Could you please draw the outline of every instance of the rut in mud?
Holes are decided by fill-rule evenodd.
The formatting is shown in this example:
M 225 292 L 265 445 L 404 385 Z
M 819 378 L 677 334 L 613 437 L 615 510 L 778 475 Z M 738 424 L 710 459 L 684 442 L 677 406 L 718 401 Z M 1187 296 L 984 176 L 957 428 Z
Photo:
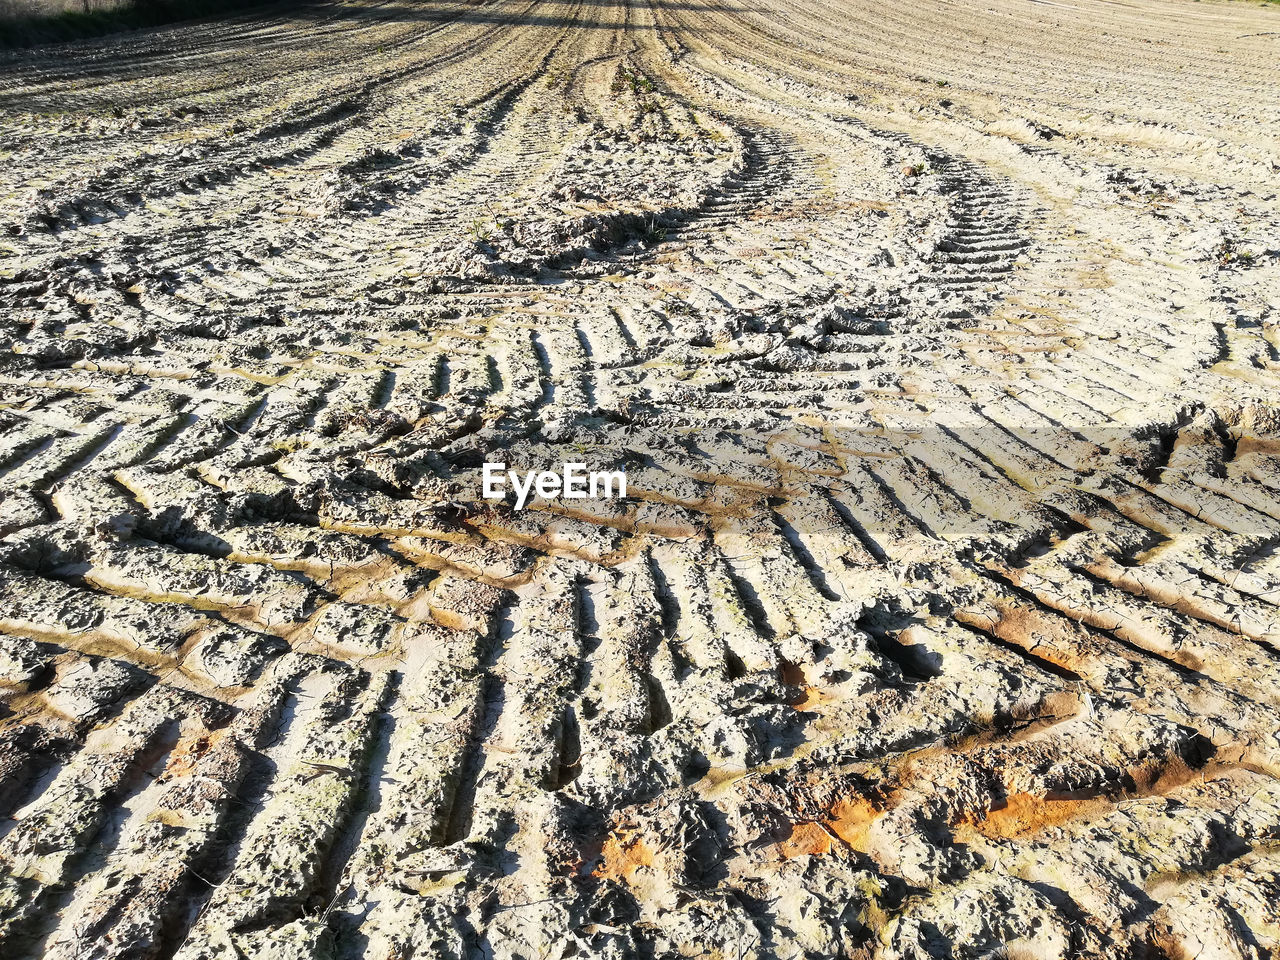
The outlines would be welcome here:
M 326 5 L 4 56 L 0 64 L 0 802 L 0 953 L 7 958 L 871 957 L 1265 957 L 1280 944 L 1280 553 L 1280 236 L 1277 12 L 1246 3 L 926 1 L 891 10 L 867 0 L 495 0 Z M 626 500 L 540 500 L 522 512 L 478 497 L 484 461 L 532 471 L 574 461 L 628 473 Z

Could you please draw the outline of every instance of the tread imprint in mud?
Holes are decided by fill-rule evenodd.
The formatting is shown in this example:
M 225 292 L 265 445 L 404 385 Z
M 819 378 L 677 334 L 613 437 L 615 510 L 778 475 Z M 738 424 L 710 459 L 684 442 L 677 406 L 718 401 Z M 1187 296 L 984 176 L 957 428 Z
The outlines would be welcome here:
M 1257 10 L 1184 19 L 1154 5 L 1102 12 L 915 6 L 497 1 L 414 6 L 340 3 L 141 33 L 0 60 L 0 325 L 0 954 L 21 958 L 669 957 L 695 943 L 747 957 L 1270 956 L 1280 944 L 1276 709 L 1280 706 L 1280 426 L 1275 403 L 1278 214 L 1266 147 L 1280 108 Z M 481 463 L 535 471 L 579 460 L 628 474 L 626 498 L 533 501 L 525 511 L 479 498 Z

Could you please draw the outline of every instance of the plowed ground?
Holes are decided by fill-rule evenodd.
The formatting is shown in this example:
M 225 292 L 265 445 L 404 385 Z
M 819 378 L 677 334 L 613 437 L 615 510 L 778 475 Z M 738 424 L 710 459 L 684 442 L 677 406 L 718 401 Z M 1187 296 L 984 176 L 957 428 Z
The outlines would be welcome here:
M 0 57 L 0 898 L 0 956 L 22 960 L 256 958 L 1007 957 L 1266 958 L 1280 950 L 1280 408 L 1280 11 L 1216 2 L 756 0 L 341 2 Z M 527 470 L 575 461 L 628 472 L 626 500 L 539 500 L 523 511 L 479 497 L 485 460 Z

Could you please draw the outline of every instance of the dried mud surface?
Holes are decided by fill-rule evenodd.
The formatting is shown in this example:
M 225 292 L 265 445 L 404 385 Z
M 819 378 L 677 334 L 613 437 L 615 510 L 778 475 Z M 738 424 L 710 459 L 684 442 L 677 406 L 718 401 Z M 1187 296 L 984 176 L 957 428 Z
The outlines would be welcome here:
M 952 957 L 1265 958 L 1280 951 L 1280 400 L 1280 91 L 1276 12 L 1249 3 L 926 1 L 890 8 L 864 0 L 495 0 L 491 2 L 346 4 L 183 27 L 0 58 L 0 955 L 15 960 L 310 958 Z M 539 501 L 523 512 L 479 500 L 478 465 L 489 459 L 527 470 L 573 460 L 629 472 L 621 501 Z

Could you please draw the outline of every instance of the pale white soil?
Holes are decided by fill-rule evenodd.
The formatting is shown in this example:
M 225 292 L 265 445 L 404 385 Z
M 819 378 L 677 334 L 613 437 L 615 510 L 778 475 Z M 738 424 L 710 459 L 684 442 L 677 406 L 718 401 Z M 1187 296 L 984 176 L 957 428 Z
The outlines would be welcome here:
M 748 958 L 1272 958 L 1280 951 L 1280 200 L 1280 9 L 1220 2 L 757 0 L 388 2 L 254 15 L 0 57 L 0 816 L 0 955 L 9 960 Z M 479 465 L 490 459 L 529 471 L 573 461 L 629 473 L 625 501 L 539 501 L 523 512 L 479 499 Z

